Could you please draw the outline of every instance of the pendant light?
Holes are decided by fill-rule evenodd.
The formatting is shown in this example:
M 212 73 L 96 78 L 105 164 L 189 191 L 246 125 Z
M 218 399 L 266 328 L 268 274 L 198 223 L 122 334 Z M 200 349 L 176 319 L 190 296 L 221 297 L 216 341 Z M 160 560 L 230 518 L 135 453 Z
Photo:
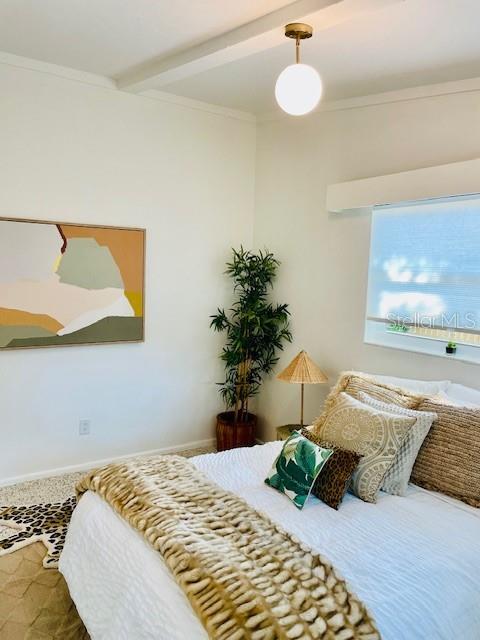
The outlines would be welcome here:
M 297 116 L 309 113 L 316 107 L 320 100 L 322 93 L 322 81 L 317 71 L 309 65 L 300 63 L 300 40 L 312 37 L 313 30 L 311 26 L 303 23 L 291 23 L 286 25 L 285 32 L 286 37 L 296 39 L 296 63 L 288 66 L 280 74 L 275 85 L 275 94 L 278 105 L 288 114 Z

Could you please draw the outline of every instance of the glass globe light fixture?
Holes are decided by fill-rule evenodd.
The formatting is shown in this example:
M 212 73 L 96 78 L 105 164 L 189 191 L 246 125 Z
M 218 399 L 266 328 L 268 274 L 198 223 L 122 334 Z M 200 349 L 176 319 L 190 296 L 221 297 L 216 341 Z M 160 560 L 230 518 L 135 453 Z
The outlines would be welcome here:
M 312 111 L 319 103 L 322 93 L 322 81 L 317 71 L 309 65 L 300 63 L 300 40 L 311 37 L 313 31 L 311 26 L 301 23 L 292 23 L 285 26 L 285 36 L 296 39 L 296 63 L 288 66 L 281 72 L 276 82 L 275 95 L 278 105 L 287 113 L 295 116 L 304 115 Z

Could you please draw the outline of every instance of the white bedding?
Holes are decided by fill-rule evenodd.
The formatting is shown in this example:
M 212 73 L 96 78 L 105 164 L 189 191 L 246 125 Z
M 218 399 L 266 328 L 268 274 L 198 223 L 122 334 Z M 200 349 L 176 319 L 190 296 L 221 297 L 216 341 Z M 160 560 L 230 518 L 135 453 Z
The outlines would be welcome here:
M 191 458 L 195 465 L 220 486 L 236 493 L 329 559 L 373 613 L 384 640 L 480 640 L 480 512 L 457 501 L 410 485 L 408 497 L 396 497 L 381 493 L 377 505 L 367 504 L 348 493 L 338 513 L 312 497 L 302 512 L 298 511 L 287 498 L 265 485 L 263 481 L 283 443 L 275 442 L 260 446 Z M 93 640 L 196 640 L 208 637 L 180 589 L 176 584 L 160 556 L 97 495 L 89 492 L 81 500 L 73 515 L 60 565 L 80 614 Z

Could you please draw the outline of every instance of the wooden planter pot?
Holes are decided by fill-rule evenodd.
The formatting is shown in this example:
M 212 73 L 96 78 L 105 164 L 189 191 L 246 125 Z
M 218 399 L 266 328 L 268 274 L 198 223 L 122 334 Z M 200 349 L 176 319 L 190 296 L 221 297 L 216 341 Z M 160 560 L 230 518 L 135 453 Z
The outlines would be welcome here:
M 238 447 L 253 446 L 255 443 L 255 430 L 257 422 L 257 416 L 253 414 L 248 413 L 248 421 L 244 422 L 238 422 L 234 425 L 234 411 L 219 413 L 217 416 L 216 436 L 217 442 L 217 450 L 222 451 Z

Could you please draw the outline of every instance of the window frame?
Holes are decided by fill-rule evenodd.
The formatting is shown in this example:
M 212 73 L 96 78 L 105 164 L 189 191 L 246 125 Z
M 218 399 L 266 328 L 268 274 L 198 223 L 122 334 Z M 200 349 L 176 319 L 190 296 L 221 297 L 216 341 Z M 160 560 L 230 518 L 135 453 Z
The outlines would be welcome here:
M 446 347 L 449 342 L 448 335 L 443 338 L 431 336 L 420 336 L 414 333 L 390 331 L 386 331 L 384 327 L 388 320 L 375 319 L 368 315 L 370 291 L 370 266 L 372 258 L 372 251 L 374 230 L 373 217 L 376 207 L 372 206 L 371 211 L 370 222 L 371 226 L 370 231 L 369 258 L 365 306 L 364 343 L 370 345 L 415 353 L 475 364 L 480 364 L 480 345 L 457 342 L 456 352 L 452 354 L 446 353 Z M 458 200 L 464 198 L 480 198 L 480 193 L 454 195 L 447 197 L 431 198 L 387 204 L 378 206 L 382 210 L 389 208 L 420 205 L 438 201 Z M 462 332 L 462 328 L 457 330 Z M 475 331 L 479 335 L 480 331 Z

